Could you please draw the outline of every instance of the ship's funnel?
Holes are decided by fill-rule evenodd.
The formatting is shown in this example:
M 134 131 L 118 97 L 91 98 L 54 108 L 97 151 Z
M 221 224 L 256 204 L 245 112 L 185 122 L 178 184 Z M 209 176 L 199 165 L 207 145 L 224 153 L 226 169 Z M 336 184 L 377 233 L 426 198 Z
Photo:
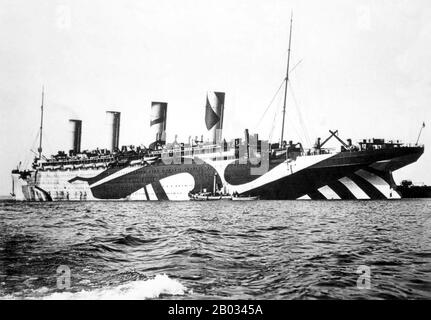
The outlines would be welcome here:
M 70 119 L 69 121 L 70 131 L 69 129 L 70 135 L 70 145 L 69 149 L 73 154 L 77 154 L 81 152 L 81 140 L 82 124 L 82 120 Z
M 165 130 L 166 132 L 167 112 L 167 103 L 163 102 L 152 102 L 151 107 L 151 117 L 150 126 L 153 131 L 156 142 L 160 142 L 165 143 L 166 141 L 166 135 Z
M 212 91 L 207 93 L 206 106 L 205 121 L 207 129 L 210 131 L 210 136 L 212 140 L 212 143 L 217 143 L 221 141 L 222 137 L 223 120 L 224 110 L 225 92 L 214 92 Z
M 106 113 L 107 117 L 107 121 L 108 141 L 108 148 L 112 151 L 118 150 L 119 146 L 120 121 L 120 117 L 121 113 L 120 112 L 112 111 L 107 111 Z

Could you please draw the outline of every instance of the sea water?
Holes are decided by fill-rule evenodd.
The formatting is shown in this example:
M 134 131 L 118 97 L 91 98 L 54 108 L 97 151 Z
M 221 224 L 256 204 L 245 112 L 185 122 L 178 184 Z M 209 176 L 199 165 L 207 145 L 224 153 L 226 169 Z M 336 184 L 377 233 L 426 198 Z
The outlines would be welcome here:
M 240 202 L 224 201 L 202 202 L 84 202 L 30 203 L 0 202 L 0 299 L 267 299 L 431 299 L 431 200 L 397 200 L 393 201 L 262 201 Z

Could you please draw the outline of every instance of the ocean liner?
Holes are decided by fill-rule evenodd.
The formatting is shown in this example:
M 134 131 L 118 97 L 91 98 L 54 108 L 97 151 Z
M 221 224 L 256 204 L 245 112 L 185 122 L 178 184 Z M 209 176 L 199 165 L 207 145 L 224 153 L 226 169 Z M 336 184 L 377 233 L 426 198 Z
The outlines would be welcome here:
M 417 161 L 424 151 L 424 145 L 404 144 L 399 141 L 386 141 L 382 139 L 365 139 L 356 144 L 350 139 L 344 140 L 339 137 L 338 131 L 330 131 L 329 137 L 322 141 L 319 137 L 311 148 L 307 149 L 300 143 L 284 140 L 286 101 L 289 77 L 292 24 L 291 20 L 286 75 L 284 79 L 284 96 L 281 139 L 276 143 L 260 140 L 258 134 L 250 134 L 246 128 L 243 137 L 228 141 L 222 134 L 224 118 L 225 92 L 208 92 L 205 105 L 205 121 L 211 140 L 204 141 L 203 136 L 192 138 L 186 143 L 167 143 L 166 138 L 168 104 L 164 102 L 151 102 L 151 128 L 155 140 L 148 147 L 120 146 L 120 112 L 108 111 L 110 147 L 103 149 L 81 151 L 81 137 L 82 121 L 78 119 L 69 120 L 71 137 L 69 151 L 61 151 L 50 157 L 45 157 L 42 152 L 44 93 L 42 99 L 38 152 L 30 168 L 18 167 L 12 171 L 12 194 L 16 200 L 31 201 L 141 200 L 189 200 L 200 194 L 209 194 L 216 198 L 224 198 L 229 195 L 279 200 L 290 199 L 310 199 L 314 200 L 335 199 L 351 200 L 362 199 L 397 199 L 401 198 L 391 172 Z M 336 139 L 340 144 L 340 150 L 324 148 L 329 139 Z

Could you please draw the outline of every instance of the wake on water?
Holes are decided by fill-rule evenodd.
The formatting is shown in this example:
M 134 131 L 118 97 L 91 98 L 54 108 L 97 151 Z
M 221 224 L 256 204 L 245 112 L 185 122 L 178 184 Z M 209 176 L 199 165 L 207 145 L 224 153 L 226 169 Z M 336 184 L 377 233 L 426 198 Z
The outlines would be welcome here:
M 164 275 L 157 275 L 152 279 L 134 281 L 114 287 L 102 288 L 88 291 L 84 290 L 77 292 L 60 292 L 48 293 L 49 290 L 46 287 L 35 290 L 33 296 L 27 296 L 26 299 L 59 300 L 138 300 L 159 298 L 162 295 L 167 295 L 176 296 L 188 293 L 187 289 L 179 282 Z M 0 299 L 21 299 L 22 297 L 9 295 L 1 298 Z

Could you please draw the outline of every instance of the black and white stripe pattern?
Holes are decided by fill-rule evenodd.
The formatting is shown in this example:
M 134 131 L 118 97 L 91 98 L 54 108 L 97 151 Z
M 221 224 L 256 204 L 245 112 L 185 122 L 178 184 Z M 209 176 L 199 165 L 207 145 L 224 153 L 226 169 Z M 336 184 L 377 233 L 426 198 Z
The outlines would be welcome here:
M 383 176 L 384 174 L 371 169 L 360 169 L 353 174 L 342 178 L 335 182 L 331 183 L 298 198 L 301 200 L 352 200 L 365 200 L 396 199 L 400 199 L 401 197 L 396 190 L 391 187 L 391 183 L 388 178 Z

